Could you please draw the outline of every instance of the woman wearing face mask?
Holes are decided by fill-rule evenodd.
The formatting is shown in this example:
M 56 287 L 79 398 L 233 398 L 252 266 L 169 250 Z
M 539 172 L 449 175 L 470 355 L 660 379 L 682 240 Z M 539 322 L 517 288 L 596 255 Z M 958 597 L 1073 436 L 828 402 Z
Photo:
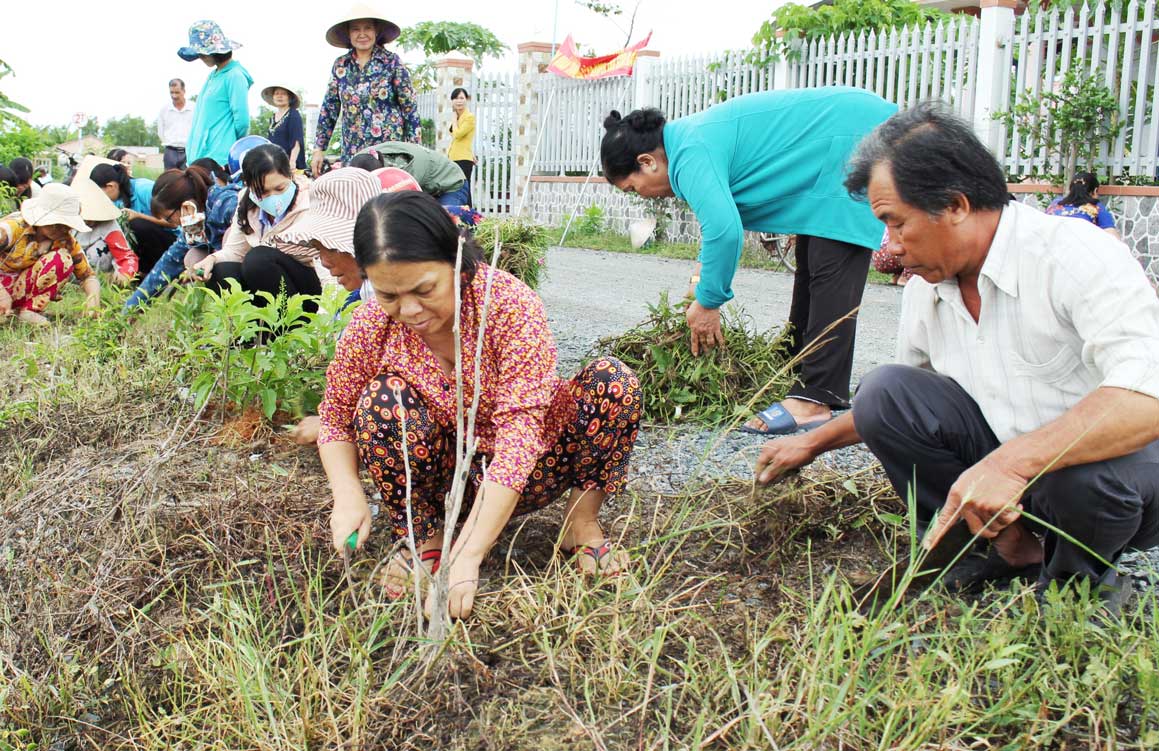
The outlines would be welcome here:
M 314 267 L 319 252 L 309 245 L 291 242 L 285 236 L 304 216 L 310 205 L 309 182 L 303 177 L 295 178 L 285 151 L 274 144 L 266 144 L 247 151 L 241 165 L 243 190 L 239 196 L 236 216 L 220 251 L 208 256 L 194 267 L 191 273 L 194 278 L 219 287 L 229 279 L 236 279 L 243 289 L 253 292 L 317 295 L 321 293 L 321 283 Z M 265 302 L 258 296 L 255 300 L 259 305 Z

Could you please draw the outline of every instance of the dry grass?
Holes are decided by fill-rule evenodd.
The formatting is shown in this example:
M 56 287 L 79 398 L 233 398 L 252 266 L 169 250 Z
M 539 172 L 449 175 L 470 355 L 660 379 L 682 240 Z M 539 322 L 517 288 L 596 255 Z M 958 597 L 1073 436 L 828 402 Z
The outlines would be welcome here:
M 455 627 L 434 667 L 422 667 L 412 602 L 387 603 L 372 582 L 385 552 L 375 536 L 347 579 L 327 540 L 328 493 L 315 453 L 281 442 L 269 428 L 235 437 L 173 396 L 154 320 L 124 334 L 123 349 L 96 366 L 56 333 L 0 329 L 0 346 L 22 354 L 0 363 L 0 388 L 28 406 L 5 414 L 0 436 L 0 749 L 572 749 L 1152 748 L 1159 739 L 1159 632 L 1145 607 L 1119 627 L 1088 623 L 1089 602 L 1052 605 L 1045 617 L 1024 593 L 958 603 L 928 592 L 871 618 L 856 613 L 847 582 L 887 564 L 906 537 L 903 507 L 877 476 L 838 477 L 806 473 L 793 484 L 755 493 L 743 483 L 708 485 L 672 497 L 625 493 L 611 503 L 605 521 L 631 550 L 633 570 L 609 581 L 588 581 L 554 553 L 561 508 L 524 518 L 507 530 L 485 565 L 475 616 Z M 31 379 L 21 357 L 31 351 L 48 365 Z

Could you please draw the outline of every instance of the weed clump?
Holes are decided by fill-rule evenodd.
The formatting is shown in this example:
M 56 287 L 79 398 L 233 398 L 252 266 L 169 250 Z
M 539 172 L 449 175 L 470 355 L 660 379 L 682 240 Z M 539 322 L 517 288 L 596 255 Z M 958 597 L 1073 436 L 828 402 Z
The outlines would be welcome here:
M 496 228 L 499 232 L 500 250 L 498 268 L 510 273 L 533 289 L 538 288 L 549 242 L 549 231 L 540 225 L 519 219 L 507 219 L 487 218 L 475 229 L 475 236 L 483 250 L 486 259 L 490 260 L 494 245 Z
M 747 401 L 764 389 L 761 401 L 768 403 L 782 398 L 794 382 L 787 352 L 787 329 L 777 332 L 756 332 L 741 310 L 735 308 L 723 311 L 721 325 L 727 346 L 712 351 L 709 355 L 693 356 L 690 349 L 690 331 L 684 316 L 688 301 L 672 304 L 664 293 L 658 302 L 649 306 L 650 318 L 623 334 L 599 340 L 595 348 L 597 353 L 615 356 L 635 371 L 643 387 L 644 399 L 643 412 L 646 421 L 661 424 L 689 421 L 713 425 L 745 415 L 749 408 Z

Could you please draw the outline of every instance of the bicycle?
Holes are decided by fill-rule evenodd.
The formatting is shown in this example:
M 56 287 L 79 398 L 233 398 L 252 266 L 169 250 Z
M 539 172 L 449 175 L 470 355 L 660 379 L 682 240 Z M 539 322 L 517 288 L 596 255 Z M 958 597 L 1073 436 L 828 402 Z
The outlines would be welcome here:
M 759 233 L 759 241 L 771 260 L 778 262 L 790 272 L 796 272 L 795 255 L 796 236 L 770 233 Z

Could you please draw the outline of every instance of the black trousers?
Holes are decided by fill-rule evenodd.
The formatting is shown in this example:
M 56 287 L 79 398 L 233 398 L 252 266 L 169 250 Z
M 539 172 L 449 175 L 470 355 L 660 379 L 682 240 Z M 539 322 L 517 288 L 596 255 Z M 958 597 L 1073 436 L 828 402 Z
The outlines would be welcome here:
M 856 330 L 856 316 L 851 315 L 822 336 L 828 327 L 860 306 L 871 259 L 871 250 L 847 243 L 813 236 L 799 235 L 795 248 L 797 268 L 789 317 L 791 331 L 789 354 L 794 357 L 819 337 L 825 342 L 802 360 L 796 373 L 799 381 L 787 394 L 836 408 L 848 408 Z
M 134 219 L 129 222 L 129 227 L 134 237 L 132 247 L 139 259 L 139 278 L 143 279 L 172 244 L 177 240 L 177 236 L 173 230 L 143 219 Z
M 214 265 L 210 285 L 218 289 L 230 278 L 237 280 L 242 288 L 253 293 L 264 291 L 276 296 L 283 291 L 288 297 L 296 294 L 321 295 L 321 283 L 315 271 L 289 255 L 275 248 L 267 246 L 258 246 L 250 250 L 241 262 L 219 262 Z M 312 301 L 303 306 L 308 310 L 315 311 L 317 306 Z M 265 299 L 255 296 L 255 305 L 265 305 Z
M 165 146 L 163 153 L 163 165 L 165 170 L 174 169 L 184 169 L 186 166 L 186 149 L 181 147 Z
M 859 434 L 883 465 L 894 488 L 904 500 L 912 487 L 920 516 L 928 520 L 944 502 L 952 484 L 964 472 L 1000 445 L 976 402 L 955 380 L 928 371 L 900 365 L 885 365 L 874 370 L 862 380 L 853 404 L 853 418 Z M 1022 497 L 1024 509 L 1082 543 L 1112 564 L 1128 549 L 1146 549 L 1159 545 L 1159 440 L 1130 455 L 1067 468 L 1042 476 Z M 1045 535 L 1044 581 L 1082 576 L 1097 580 L 1106 570 L 1106 566 L 1079 546 L 1029 520 L 1029 526 Z
M 456 164 L 460 167 L 464 174 L 466 180 L 465 184 L 466 190 L 467 205 L 473 206 L 473 198 L 471 194 L 471 176 L 475 165 L 473 161 L 467 160 L 456 160 Z

